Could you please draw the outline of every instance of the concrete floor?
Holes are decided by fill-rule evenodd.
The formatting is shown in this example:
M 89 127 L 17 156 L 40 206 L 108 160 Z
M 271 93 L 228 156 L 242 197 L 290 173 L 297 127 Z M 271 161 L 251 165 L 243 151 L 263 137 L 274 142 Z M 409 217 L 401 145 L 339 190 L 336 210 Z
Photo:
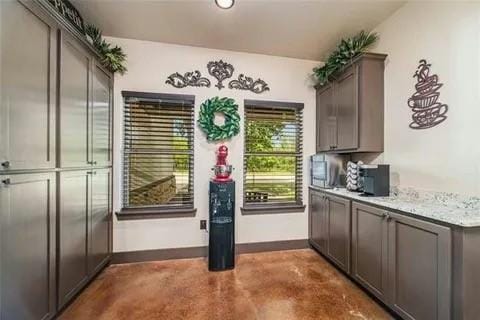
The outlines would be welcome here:
M 235 271 L 215 272 L 208 272 L 205 258 L 118 265 L 110 266 L 85 290 L 63 314 L 60 319 L 65 320 L 85 319 L 110 320 L 187 319 L 197 320 L 232 319 L 239 320 L 260 319 L 264 320 L 329 319 L 392 319 L 388 313 L 367 295 L 315 252 L 309 249 L 239 255 Z

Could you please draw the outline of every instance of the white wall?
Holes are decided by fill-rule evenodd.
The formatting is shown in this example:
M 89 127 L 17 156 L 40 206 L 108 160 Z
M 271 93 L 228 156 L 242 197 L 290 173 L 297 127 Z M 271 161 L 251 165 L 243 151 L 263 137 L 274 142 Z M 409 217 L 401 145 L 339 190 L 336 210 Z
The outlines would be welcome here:
M 123 103 L 121 90 L 165 93 L 190 94 L 195 95 L 195 115 L 197 120 L 200 103 L 207 99 L 216 96 L 234 98 L 239 106 L 239 112 L 243 120 L 243 100 L 249 99 L 287 101 L 304 103 L 304 205 L 308 200 L 308 156 L 315 152 L 315 93 L 309 78 L 312 69 L 318 62 L 261 55 L 240 53 L 126 39 L 111 38 L 108 40 L 121 46 L 128 55 L 128 74 L 115 77 L 115 130 L 114 153 L 115 161 L 114 190 L 114 210 L 119 211 L 121 204 L 121 158 L 122 115 Z M 195 138 L 194 190 L 195 194 L 194 205 L 198 209 L 195 218 L 182 218 L 118 221 L 114 219 L 114 252 L 208 245 L 208 240 L 206 232 L 199 229 L 199 220 L 208 218 L 208 182 L 212 175 L 211 168 L 215 161 L 216 144 L 207 143 L 202 131 L 196 125 Z M 275 214 L 248 216 L 242 216 L 239 208 L 242 203 L 243 151 L 243 122 L 242 129 L 239 135 L 227 142 L 230 152 L 229 161 L 235 168 L 233 176 L 237 183 L 236 212 L 236 243 L 299 239 L 307 239 L 307 211 L 289 214 Z M 234 78 L 240 73 L 264 79 L 269 85 L 270 91 L 258 95 L 247 91 L 232 90 L 225 88 L 220 91 L 214 86 L 215 80 L 207 74 L 206 65 L 209 61 L 220 59 L 229 62 L 235 67 Z M 204 76 L 211 78 L 213 85 L 209 88 L 191 88 L 177 89 L 165 83 L 167 76 L 177 71 L 182 73 L 199 69 Z
M 394 183 L 404 186 L 412 186 L 425 189 L 474 195 L 480 195 L 480 54 L 480 3 L 471 2 L 465 3 L 457 2 L 430 2 L 408 3 L 375 29 L 380 35 L 380 40 L 374 51 L 388 54 L 385 73 L 385 153 L 376 160 L 391 164 L 394 175 Z M 415 91 L 414 87 L 416 80 L 412 77 L 421 58 L 427 59 L 432 65 L 431 72 L 438 74 L 440 81 L 445 84 L 440 90 L 440 101 L 449 105 L 448 119 L 436 127 L 425 130 L 412 130 L 407 126 L 411 121 L 411 110 L 407 106 L 407 100 Z

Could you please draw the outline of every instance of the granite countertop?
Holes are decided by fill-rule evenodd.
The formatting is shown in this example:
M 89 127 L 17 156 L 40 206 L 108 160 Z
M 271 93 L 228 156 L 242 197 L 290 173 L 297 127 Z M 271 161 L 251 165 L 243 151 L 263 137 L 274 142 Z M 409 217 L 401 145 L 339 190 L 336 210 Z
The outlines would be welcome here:
M 356 192 L 349 191 L 344 188 L 326 189 L 311 186 L 311 188 L 330 194 L 355 200 L 370 204 L 400 211 L 415 216 L 421 217 L 455 226 L 468 227 L 480 227 L 480 198 L 466 196 L 450 193 L 427 191 L 419 190 L 411 188 L 405 188 L 392 190 L 390 197 L 365 197 Z

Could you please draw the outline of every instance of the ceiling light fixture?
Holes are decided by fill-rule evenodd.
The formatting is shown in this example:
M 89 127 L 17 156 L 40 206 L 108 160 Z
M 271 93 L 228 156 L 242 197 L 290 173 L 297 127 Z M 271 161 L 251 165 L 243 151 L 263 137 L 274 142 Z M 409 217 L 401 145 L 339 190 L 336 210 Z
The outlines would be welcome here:
M 231 9 L 229 8 L 233 7 L 235 0 L 215 0 L 216 5 L 221 8 L 224 9 Z

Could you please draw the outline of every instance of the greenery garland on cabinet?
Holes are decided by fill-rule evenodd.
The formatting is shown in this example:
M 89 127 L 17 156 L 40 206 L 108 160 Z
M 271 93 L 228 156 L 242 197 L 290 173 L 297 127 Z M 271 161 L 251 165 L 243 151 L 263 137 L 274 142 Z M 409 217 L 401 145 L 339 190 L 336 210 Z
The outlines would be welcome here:
M 126 55 L 123 51 L 121 47 L 113 46 L 105 41 L 102 37 L 101 31 L 96 27 L 92 25 L 88 25 L 84 28 L 86 33 L 92 40 L 92 44 L 97 50 L 100 54 L 102 58 L 101 62 L 103 66 L 113 73 L 119 73 L 123 75 L 127 70 L 125 65 L 126 61 Z
M 208 141 L 216 141 L 228 139 L 238 134 L 240 130 L 240 117 L 238 113 L 238 106 L 233 99 L 225 97 L 224 98 L 214 97 L 215 98 L 208 99 L 201 104 L 198 122 L 199 125 L 205 133 Z M 216 125 L 214 121 L 216 113 L 222 113 L 225 118 L 225 122 L 223 126 Z
M 358 55 L 363 52 L 369 47 L 378 41 L 379 37 L 377 33 L 368 33 L 364 31 L 361 31 L 353 37 L 341 40 L 337 47 L 329 56 L 323 66 L 314 68 L 313 71 L 319 85 L 322 85 L 328 82 L 331 75 L 353 60 Z

